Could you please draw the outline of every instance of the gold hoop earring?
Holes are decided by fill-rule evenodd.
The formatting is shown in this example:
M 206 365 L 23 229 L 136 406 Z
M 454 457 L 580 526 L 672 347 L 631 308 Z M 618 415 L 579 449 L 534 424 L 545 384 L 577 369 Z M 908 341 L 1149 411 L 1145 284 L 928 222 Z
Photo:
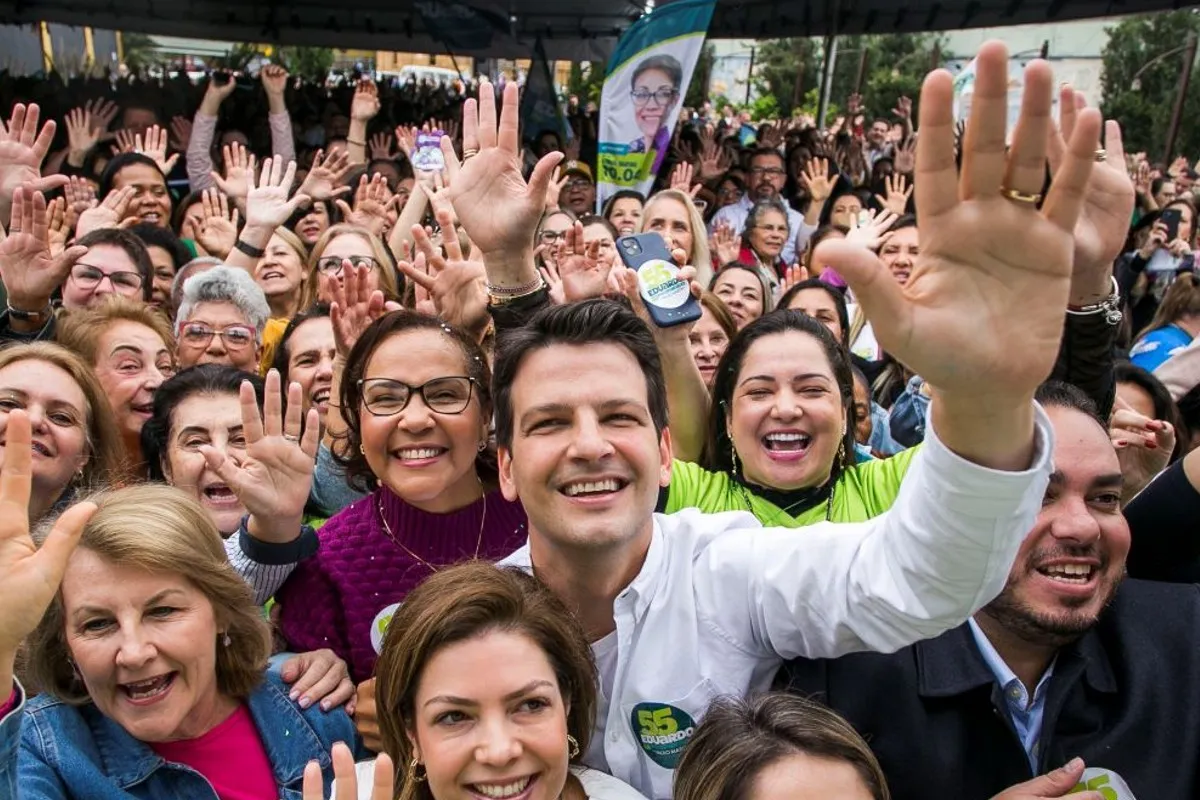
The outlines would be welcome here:
M 570 760 L 574 759 L 580 755 L 580 747 L 577 740 L 572 735 L 568 734 L 567 736 L 567 740 L 569 744 L 569 750 L 568 755 Z
M 364 456 L 365 456 L 365 446 L 361 443 L 360 442 L 359 448 L 360 454 Z
M 427 773 L 423 774 L 418 774 L 417 769 L 423 765 L 414 757 L 410 763 L 409 768 L 409 774 L 413 782 L 420 783 L 425 782 L 427 778 Z

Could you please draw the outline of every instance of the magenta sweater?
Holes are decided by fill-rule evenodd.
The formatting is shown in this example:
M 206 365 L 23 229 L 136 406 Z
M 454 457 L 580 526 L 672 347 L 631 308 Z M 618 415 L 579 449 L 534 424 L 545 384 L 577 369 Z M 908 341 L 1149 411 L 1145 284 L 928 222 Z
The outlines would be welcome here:
M 487 513 L 478 554 L 480 559 L 498 561 L 523 545 L 527 537 L 526 516 L 520 504 L 507 502 L 498 491 L 460 510 L 447 514 L 431 514 L 410 506 L 384 487 L 333 516 L 319 531 L 320 545 L 315 556 L 301 562 L 275 597 L 281 608 L 279 627 L 293 652 L 330 648 L 348 663 L 355 683 L 372 677 L 387 622 L 409 592 L 433 571 L 390 540 L 380 522 L 379 500 L 394 536 L 421 559 L 438 568 L 473 558 L 479 538 L 483 502 L 487 503 Z

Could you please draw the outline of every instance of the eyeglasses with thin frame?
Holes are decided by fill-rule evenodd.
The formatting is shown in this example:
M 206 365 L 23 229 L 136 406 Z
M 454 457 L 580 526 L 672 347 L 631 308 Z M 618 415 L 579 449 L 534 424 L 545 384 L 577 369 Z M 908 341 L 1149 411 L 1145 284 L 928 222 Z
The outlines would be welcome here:
M 355 269 L 366 266 L 370 271 L 376 269 L 379 265 L 378 260 L 371 256 L 354 256 L 346 258 L 335 256 L 327 256 L 317 260 L 316 265 L 319 272 L 329 275 L 335 275 L 341 272 L 343 267 L 343 261 L 349 261 Z
M 143 277 L 140 273 L 131 271 L 115 271 L 109 272 L 88 264 L 77 263 L 72 267 L 70 275 L 73 281 L 79 288 L 86 290 L 92 290 L 98 287 L 104 278 L 108 278 L 114 289 L 119 292 L 135 292 L 141 289 L 143 284 Z
M 652 92 L 642 87 L 631 92 L 631 97 L 636 106 L 646 106 L 652 98 L 658 106 L 665 106 L 669 104 L 674 100 L 678 93 L 676 89 L 667 87 L 663 87 Z
M 777 167 L 767 167 L 757 166 L 750 169 L 751 174 L 759 176 L 765 175 L 775 177 L 785 176 L 786 172 L 783 168 Z
M 201 347 L 207 347 L 215 336 L 219 336 L 226 347 L 232 350 L 240 350 L 252 345 L 255 340 L 255 330 L 249 326 L 236 324 L 216 329 L 205 323 L 199 322 L 184 322 L 180 330 L 180 340 L 192 346 Z
M 390 378 L 373 378 L 361 379 L 357 382 L 365 409 L 374 416 L 391 416 L 404 411 L 415 394 L 420 394 L 427 408 L 433 412 L 445 415 L 454 415 L 462 413 L 470 403 L 475 383 L 475 379 L 465 376 L 447 376 L 433 379 L 416 387 Z

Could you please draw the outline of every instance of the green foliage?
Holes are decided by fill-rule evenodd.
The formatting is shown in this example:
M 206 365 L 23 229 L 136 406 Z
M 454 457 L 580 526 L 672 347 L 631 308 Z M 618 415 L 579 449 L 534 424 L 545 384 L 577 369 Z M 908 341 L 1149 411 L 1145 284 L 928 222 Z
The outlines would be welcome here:
M 1143 70 L 1154 58 L 1184 46 L 1188 31 L 1200 31 L 1200 14 L 1190 10 L 1126 18 L 1108 29 L 1109 39 L 1103 52 L 1104 87 L 1101 105 L 1105 117 L 1120 120 L 1125 150 L 1129 152 L 1145 151 L 1152 161 L 1161 160 L 1183 68 L 1183 52 L 1167 56 Z M 1170 157 L 1184 153 L 1194 159 L 1200 152 L 1200 72 L 1194 74 L 1184 106 L 1175 152 Z M 1134 89 L 1134 78 L 1139 72 L 1138 85 Z
M 288 46 L 279 48 L 276 54 L 275 61 L 285 67 L 291 75 L 297 75 L 316 82 L 324 82 L 335 60 L 334 50 L 330 48 Z
M 568 76 L 567 87 L 567 93 L 577 95 L 580 99 L 581 105 L 591 101 L 599 103 L 605 75 L 605 65 L 600 62 L 573 62 Z
M 831 89 L 831 107 L 842 105 L 855 88 L 864 52 L 867 56 L 861 89 L 865 116 L 889 118 L 899 96 L 906 95 L 916 100 L 922 80 L 933 65 L 935 51 L 942 45 L 939 36 L 922 34 L 841 36 L 838 40 L 838 55 L 835 65 Z M 800 38 L 763 41 L 757 47 L 753 84 L 759 93 L 772 95 L 778 103 L 782 115 L 790 117 L 795 110 L 815 116 L 820 84 L 823 54 L 821 40 Z
M 756 98 L 748 108 L 754 121 L 775 120 L 780 118 L 780 107 L 774 95 L 764 94 Z
M 122 32 L 122 45 L 124 62 L 131 72 L 138 73 L 159 62 L 156 43 L 151 37 L 145 34 L 134 32 Z

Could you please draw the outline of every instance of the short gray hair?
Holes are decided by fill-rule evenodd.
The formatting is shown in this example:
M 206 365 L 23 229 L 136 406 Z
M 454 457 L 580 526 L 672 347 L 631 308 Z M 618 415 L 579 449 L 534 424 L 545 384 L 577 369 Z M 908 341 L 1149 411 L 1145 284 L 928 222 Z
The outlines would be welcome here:
M 262 290 L 244 269 L 220 265 L 188 278 L 183 287 L 183 295 L 176 318 L 176 334 L 178 335 L 182 325 L 190 316 L 196 306 L 203 303 L 230 303 L 239 309 L 256 332 L 256 342 L 261 344 L 266 323 L 270 315 L 270 309 Z
M 750 230 L 759 226 L 766 213 L 775 212 L 782 214 L 789 229 L 789 237 L 792 233 L 791 222 L 787 208 L 781 200 L 773 198 L 768 200 L 760 200 L 754 203 L 748 213 L 743 227 L 747 235 Z

